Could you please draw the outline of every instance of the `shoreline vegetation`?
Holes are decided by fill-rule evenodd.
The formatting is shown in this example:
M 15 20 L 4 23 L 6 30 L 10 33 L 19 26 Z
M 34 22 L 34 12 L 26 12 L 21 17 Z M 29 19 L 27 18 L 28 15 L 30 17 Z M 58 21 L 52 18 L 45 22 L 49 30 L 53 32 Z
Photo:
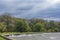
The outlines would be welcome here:
M 0 40 L 6 40 L 4 38 L 0 37 Z
M 2 36 L 13 34 L 17 34 L 21 35 L 26 34 L 37 34 L 48 33 L 60 33 L 60 32 L 2 32 L 4 33 L 0 33 L 1 37 Z
M 4 36 L 5 35 L 16 34 L 36 34 L 40 33 L 40 34 L 44 32 L 2 32 L 4 33 L 0 33 L 0 35 Z
M 3 37 L 1 34 L 0 36 L 0 40 L 12 40 L 12 39 L 5 37 L 5 34 Z
M 51 32 L 60 32 L 60 22 L 57 22 L 52 20 L 48 21 L 43 19 L 35 18 L 30 19 L 26 19 L 14 17 L 8 13 L 1 15 L 0 16 L 0 35 L 2 32 L 2 34 L 6 33 L 5 34 L 9 33 L 10 34 L 9 32 L 13 33 L 17 32 L 15 33 L 35 33 L 40 32 L 38 33 Z

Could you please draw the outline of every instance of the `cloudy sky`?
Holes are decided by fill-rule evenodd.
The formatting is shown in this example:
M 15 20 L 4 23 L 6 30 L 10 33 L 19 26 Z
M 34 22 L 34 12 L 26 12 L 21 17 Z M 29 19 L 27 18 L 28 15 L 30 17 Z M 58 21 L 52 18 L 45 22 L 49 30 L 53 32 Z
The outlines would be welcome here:
M 23 18 L 43 18 L 49 20 L 60 20 L 60 0 L 0 0 L 0 14 L 5 13 L 7 12 L 12 14 L 13 16 Z

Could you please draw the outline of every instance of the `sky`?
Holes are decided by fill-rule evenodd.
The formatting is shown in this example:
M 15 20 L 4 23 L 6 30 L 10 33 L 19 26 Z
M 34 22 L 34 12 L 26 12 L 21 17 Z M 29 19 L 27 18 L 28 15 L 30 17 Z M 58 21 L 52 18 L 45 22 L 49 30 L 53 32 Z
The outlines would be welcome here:
M 42 18 L 46 20 L 54 20 L 59 21 L 60 19 L 60 0 L 0 0 L 0 14 L 6 13 L 6 12 L 11 14 L 16 17 L 23 18 Z

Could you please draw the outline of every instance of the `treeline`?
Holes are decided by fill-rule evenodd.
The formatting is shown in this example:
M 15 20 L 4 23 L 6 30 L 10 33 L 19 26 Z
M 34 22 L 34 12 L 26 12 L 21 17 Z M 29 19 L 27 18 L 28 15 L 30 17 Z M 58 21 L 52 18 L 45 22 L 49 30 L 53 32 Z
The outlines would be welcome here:
M 12 16 L 9 14 L 2 14 L 4 15 L 0 15 L 0 32 L 60 32 L 60 22 L 50 21 L 45 20 L 36 18 L 28 19 L 17 18 Z

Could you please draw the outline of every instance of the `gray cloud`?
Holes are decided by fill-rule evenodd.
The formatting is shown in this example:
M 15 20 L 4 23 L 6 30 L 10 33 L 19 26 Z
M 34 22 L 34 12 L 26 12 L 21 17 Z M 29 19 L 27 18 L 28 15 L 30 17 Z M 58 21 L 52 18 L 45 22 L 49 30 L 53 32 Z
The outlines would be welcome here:
M 0 14 L 5 13 L 3 12 L 8 12 L 17 17 L 20 17 L 25 18 L 26 17 L 31 18 L 29 17 L 33 18 L 32 17 L 45 18 L 50 18 L 51 19 L 53 17 L 57 18 L 58 17 L 60 17 L 56 15 L 60 15 L 59 12 L 60 14 L 59 10 L 60 12 L 60 0 L 0 0 Z M 60 18 L 58 18 L 58 19 L 59 19 Z

